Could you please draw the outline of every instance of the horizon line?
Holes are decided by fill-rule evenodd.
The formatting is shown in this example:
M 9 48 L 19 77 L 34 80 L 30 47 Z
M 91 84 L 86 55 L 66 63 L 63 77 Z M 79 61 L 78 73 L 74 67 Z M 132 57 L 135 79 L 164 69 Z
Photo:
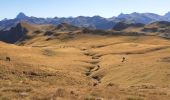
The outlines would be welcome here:
M 48 16 L 50 17 L 44 16 L 38 16 L 28 15 L 24 12 L 20 11 L 22 12 L 18 12 L 18 14 L 16 14 L 16 16 L 12 18 L 4 18 L 0 19 L 0 21 L 5 20 L 15 19 L 20 13 L 22 13 L 26 15 L 27 17 L 31 17 L 42 18 L 46 19 L 51 18 L 71 18 L 84 17 L 93 17 L 97 16 L 108 19 L 110 18 L 117 17 L 122 14 L 130 14 L 137 13 L 142 14 L 149 13 L 156 14 L 160 16 L 164 16 L 168 13 L 170 13 L 170 11 L 167 12 L 163 14 L 161 14 L 150 12 L 137 12 L 135 11 L 130 13 L 126 13 L 122 12 L 116 15 L 114 15 L 110 17 L 106 17 L 99 14 L 88 16 L 89 15 L 85 15 L 71 16 L 52 16 L 54 17 L 50 16 L 52 17 Z

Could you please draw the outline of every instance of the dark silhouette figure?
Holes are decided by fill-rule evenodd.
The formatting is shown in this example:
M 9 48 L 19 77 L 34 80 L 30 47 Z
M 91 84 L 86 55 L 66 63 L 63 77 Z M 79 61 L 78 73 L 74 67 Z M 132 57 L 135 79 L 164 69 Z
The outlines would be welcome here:
M 99 84 L 95 82 L 94 84 L 93 82 L 93 86 L 97 86 Z
M 95 71 L 99 70 L 100 68 L 99 64 L 98 66 L 97 64 L 97 69 Z
M 10 57 L 6 57 L 6 61 L 11 61 L 11 58 Z
M 122 59 L 122 61 L 123 63 L 126 59 L 124 56 Z

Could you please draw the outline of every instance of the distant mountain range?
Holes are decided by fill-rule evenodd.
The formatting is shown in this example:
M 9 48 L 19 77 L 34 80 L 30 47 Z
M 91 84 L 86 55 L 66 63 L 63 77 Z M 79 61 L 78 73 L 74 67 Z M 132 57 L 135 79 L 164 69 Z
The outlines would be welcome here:
M 119 16 L 110 18 L 104 18 L 99 16 L 87 17 L 83 16 L 73 17 L 64 18 L 66 17 L 58 18 L 59 17 L 50 18 L 44 18 L 30 17 L 21 12 L 21 13 L 18 14 L 16 18 L 12 19 L 5 19 L 1 21 L 0 22 L 0 30 L 10 30 L 8 29 L 14 26 L 18 23 L 22 21 L 24 21 L 28 23 L 35 24 L 46 24 L 59 25 L 61 23 L 66 23 L 77 26 L 82 27 L 86 27 L 94 29 L 102 29 L 106 30 L 107 29 L 111 29 L 118 23 L 122 21 L 129 23 L 137 23 L 146 24 L 158 21 L 170 21 L 170 12 L 169 12 L 162 16 L 157 14 L 151 13 L 139 13 L 135 12 L 130 14 L 125 14 L 121 13 Z
M 158 21 L 146 25 L 139 23 L 134 23 L 120 22 L 115 25 L 112 29 L 108 30 L 99 30 L 95 29 L 83 28 L 72 25 L 66 23 L 62 23 L 58 25 L 44 24 L 42 25 L 32 24 L 25 22 L 21 22 L 19 23 L 7 30 L 0 30 L 0 41 L 3 41 L 9 43 L 13 43 L 23 45 L 29 41 L 32 41 L 39 40 L 39 36 L 40 37 L 45 41 L 59 40 L 60 41 L 72 39 L 84 34 L 89 34 L 94 35 L 92 34 L 99 35 L 117 35 L 134 36 L 138 36 L 142 35 L 147 36 L 157 36 L 162 37 L 168 39 L 170 39 L 170 22 L 164 21 Z

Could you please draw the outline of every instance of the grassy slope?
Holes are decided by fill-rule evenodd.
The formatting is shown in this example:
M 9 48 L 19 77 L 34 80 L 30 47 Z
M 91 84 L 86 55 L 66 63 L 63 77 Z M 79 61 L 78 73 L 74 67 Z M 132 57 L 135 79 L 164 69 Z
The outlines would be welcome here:
M 87 35 L 80 35 L 70 40 L 64 39 L 60 41 L 56 39 L 45 41 L 47 37 L 41 36 L 34 38 L 29 41 L 26 41 L 26 46 L 18 46 L 0 43 L 0 99 L 7 99 L 11 98 L 20 99 L 44 99 L 57 98 L 64 99 L 85 99 L 87 100 L 95 98 L 100 98 L 122 100 L 144 100 L 142 99 L 151 100 L 170 100 L 170 85 L 170 74 L 169 76 L 170 71 L 169 67 L 170 63 L 170 41 L 162 38 L 151 36 L 109 36 Z M 10 62 L 4 60 L 6 56 L 10 56 L 11 60 Z M 121 63 L 122 57 L 126 57 L 126 61 Z M 97 66 L 101 66 L 98 68 Z

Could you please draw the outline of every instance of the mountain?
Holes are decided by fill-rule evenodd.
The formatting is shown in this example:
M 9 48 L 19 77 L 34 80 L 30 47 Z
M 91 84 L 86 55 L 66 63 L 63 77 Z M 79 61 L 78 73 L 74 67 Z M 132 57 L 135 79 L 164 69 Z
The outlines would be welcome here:
M 122 13 L 116 18 L 121 19 L 122 19 L 130 21 L 137 23 L 141 23 L 146 24 L 151 23 L 157 21 L 169 21 L 168 18 L 167 18 L 163 16 L 158 15 L 153 13 L 139 13 L 135 12 L 130 14 L 124 14 Z
M 155 22 L 145 25 L 141 23 L 132 23 L 124 21 L 125 22 L 120 22 L 115 25 L 112 29 L 113 30 L 102 30 L 87 28 L 79 27 L 66 23 L 62 23 L 57 25 L 47 24 L 43 24 L 39 25 L 35 24 L 31 24 L 26 22 L 20 22 L 14 26 L 7 30 L 0 30 L 0 40 L 8 43 L 17 44 L 25 44 L 27 40 L 28 41 L 34 41 L 35 43 L 35 40 L 40 41 L 38 40 L 46 41 L 57 40 L 59 41 L 68 40 L 80 35 L 81 34 L 88 34 L 107 35 L 111 34 L 114 35 L 130 35 L 128 36 L 135 35 L 153 35 L 162 37 L 166 38 L 170 38 L 170 22 L 165 21 L 161 21 Z
M 39 24 L 37 25 L 45 24 L 49 24 L 56 25 L 56 26 L 62 23 L 67 23 L 76 26 L 81 27 L 85 27 L 93 29 L 99 29 L 106 30 L 111 29 L 118 23 L 124 21 L 122 22 L 134 23 L 138 23 L 147 24 L 152 23 L 158 21 L 170 21 L 170 13 L 167 13 L 163 16 L 157 14 L 151 13 L 139 13 L 135 12 L 130 14 L 125 14 L 121 13 L 119 16 L 115 17 L 108 18 L 104 18 L 100 16 L 87 17 L 87 16 L 70 17 L 66 18 L 64 17 L 58 18 L 60 17 L 48 18 L 44 18 L 30 17 L 25 14 L 21 12 L 15 17 L 17 18 L 11 19 L 5 19 L 1 21 L 0 22 L 0 30 L 8 30 L 12 27 L 13 27 L 18 23 L 22 21 L 32 24 Z
M 64 38 L 70 37 L 72 33 L 72 35 L 74 35 L 78 33 L 84 29 L 66 23 L 62 23 L 56 26 L 48 24 L 39 25 L 35 24 L 31 24 L 26 22 L 21 22 L 12 27 L 8 30 L 1 30 L 0 33 L 0 40 L 5 42 L 14 44 L 19 43 L 21 43 L 28 40 L 29 41 L 40 38 L 44 38 L 45 40 L 43 41 L 54 39 L 62 40 Z
M 29 17 L 27 16 L 22 12 L 18 14 L 16 18 L 17 19 L 25 19 Z
M 159 21 L 151 23 L 145 25 L 140 23 L 132 23 L 124 22 L 120 22 L 115 25 L 112 30 L 118 32 L 119 32 L 120 35 L 142 35 L 151 36 L 149 35 L 157 36 L 165 38 L 170 39 L 170 22 L 166 21 Z
M 14 43 L 21 39 L 21 38 L 25 36 L 25 35 L 28 31 L 28 29 L 23 25 L 27 23 L 18 23 L 16 26 L 11 28 L 12 29 L 6 30 L 1 30 L 0 33 L 0 40 L 3 41 L 7 42 L 8 43 Z
M 169 21 L 170 19 L 170 12 L 167 13 L 163 16 L 166 17 Z
M 169 40 L 170 36 L 170 22 L 162 21 L 158 21 L 160 22 L 154 22 L 150 24 L 146 25 L 145 26 L 142 30 L 144 32 L 152 33 L 153 34 L 158 34 L 156 35 L 166 38 L 168 38 Z
M 75 26 L 83 27 L 87 27 L 95 29 L 111 29 L 116 23 L 115 21 L 111 20 L 109 20 L 105 18 L 99 16 L 95 16 L 91 17 L 80 16 L 73 18 L 74 17 L 64 18 L 65 17 L 59 18 L 58 17 L 52 18 L 45 18 L 29 17 L 27 16 L 23 13 L 19 13 L 16 18 L 7 20 L 4 20 L 0 21 L 0 30 L 5 30 L 9 28 L 9 27 L 13 27 L 14 26 L 21 21 L 23 21 L 33 24 L 50 24 L 57 25 L 61 23 L 68 23 Z

